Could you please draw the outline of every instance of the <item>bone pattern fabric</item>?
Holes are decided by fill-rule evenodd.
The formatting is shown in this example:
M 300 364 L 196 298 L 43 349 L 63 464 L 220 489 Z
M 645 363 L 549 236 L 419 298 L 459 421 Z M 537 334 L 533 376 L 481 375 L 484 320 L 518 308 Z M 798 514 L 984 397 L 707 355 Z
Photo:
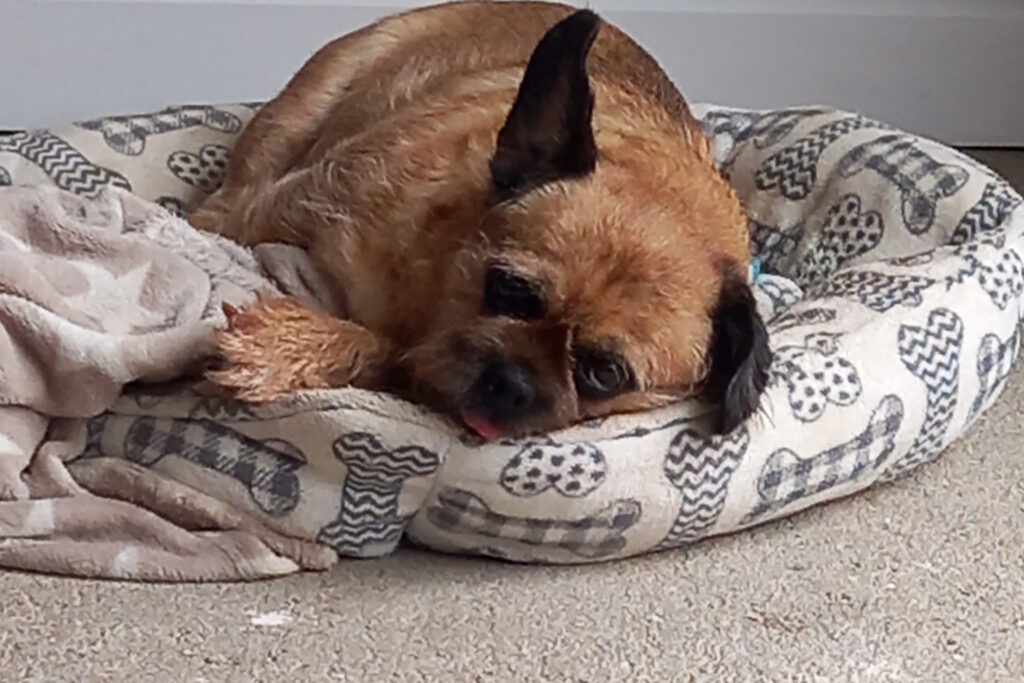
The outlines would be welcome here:
M 528 562 L 587 563 L 673 548 L 776 518 L 889 481 L 933 460 L 993 402 L 1019 352 L 1024 218 L 1021 198 L 995 174 L 953 150 L 859 115 L 823 107 L 754 112 L 703 105 L 695 108 L 714 143 L 717 158 L 745 202 L 761 272 L 754 285 L 775 354 L 764 410 L 729 435 L 707 437 L 706 407 L 695 401 L 641 415 L 609 417 L 536 439 L 480 445 L 443 419 L 385 395 L 351 390 L 311 392 L 271 406 L 247 407 L 224 400 L 202 382 L 134 382 L 174 377 L 194 358 L 201 331 L 220 323 L 219 302 L 242 302 L 260 288 L 289 292 L 331 311 L 335 305 L 301 253 L 275 244 L 248 251 L 192 230 L 172 216 L 217 187 L 232 144 L 258 104 L 171 108 L 155 114 L 116 117 L 0 138 L 0 183 L 35 187 L 0 192 L 0 259 L 18 266 L 0 270 L 0 405 L 0 565 L 74 575 L 162 581 L 248 579 L 326 567 L 340 557 L 370 557 L 391 552 L 403 537 L 438 550 Z

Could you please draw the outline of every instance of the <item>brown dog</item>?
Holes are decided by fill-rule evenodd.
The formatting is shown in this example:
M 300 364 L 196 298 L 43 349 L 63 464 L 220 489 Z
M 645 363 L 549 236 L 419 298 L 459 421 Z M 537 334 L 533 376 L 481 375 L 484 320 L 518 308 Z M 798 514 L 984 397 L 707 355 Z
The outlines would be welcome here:
M 288 300 L 264 300 L 232 316 L 218 343 L 226 364 L 212 379 L 250 401 L 268 400 L 297 389 L 348 385 L 390 391 L 447 412 L 486 438 L 562 427 L 584 418 L 666 405 L 699 388 L 721 406 L 718 428 L 729 431 L 757 409 L 771 356 L 748 282 L 748 225 L 738 199 L 714 167 L 710 146 L 677 90 L 651 57 L 628 37 L 589 11 L 541 2 L 462 2 L 409 11 L 336 40 L 320 50 L 248 126 L 234 150 L 223 187 L 189 217 L 196 227 L 221 233 L 247 245 L 277 240 L 307 248 L 348 301 L 347 321 L 309 311 Z

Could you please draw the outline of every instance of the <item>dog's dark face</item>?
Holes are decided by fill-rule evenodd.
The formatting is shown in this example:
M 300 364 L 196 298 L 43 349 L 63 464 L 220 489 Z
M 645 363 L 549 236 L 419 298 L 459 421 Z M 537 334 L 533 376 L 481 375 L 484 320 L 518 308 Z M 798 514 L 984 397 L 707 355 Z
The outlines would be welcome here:
M 500 134 L 490 167 L 496 202 L 481 228 L 484 239 L 458 254 L 430 336 L 410 356 L 414 374 L 447 410 L 461 417 L 468 427 L 488 438 L 564 427 L 583 418 L 652 408 L 673 402 L 700 388 L 721 407 L 718 428 L 727 432 L 755 411 L 766 382 L 770 358 L 767 336 L 745 276 L 747 264 L 746 219 L 733 192 L 704 155 L 680 145 L 680 154 L 667 153 L 651 135 L 630 137 L 629 125 L 595 136 L 594 97 L 585 61 L 598 31 L 599 19 L 583 10 L 556 25 L 539 44 L 530 61 L 514 105 Z M 621 116 L 645 116 L 623 99 Z M 688 135 L 675 124 L 665 131 L 670 140 Z

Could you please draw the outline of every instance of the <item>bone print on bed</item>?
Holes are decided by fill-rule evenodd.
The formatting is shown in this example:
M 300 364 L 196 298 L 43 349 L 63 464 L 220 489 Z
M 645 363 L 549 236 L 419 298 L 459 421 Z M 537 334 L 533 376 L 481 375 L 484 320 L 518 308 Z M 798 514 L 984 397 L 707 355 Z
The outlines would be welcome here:
M 767 306 L 763 303 L 759 304 L 767 309 L 762 311 L 763 316 L 770 319 L 780 312 L 787 310 L 794 304 L 804 298 L 804 291 L 793 281 L 783 277 L 764 274 L 758 277 L 754 285 L 755 299 L 761 294 L 767 302 Z
M 167 166 L 178 179 L 209 194 L 217 190 L 221 184 L 226 171 L 227 161 L 230 151 L 225 145 L 208 144 L 202 146 L 196 154 L 186 150 L 176 151 L 168 157 Z
M 784 332 L 793 328 L 825 324 L 836 320 L 838 313 L 835 309 L 815 307 L 797 311 L 782 312 L 768 319 L 767 325 L 770 334 Z
M 849 440 L 808 458 L 802 458 L 787 447 L 773 453 L 763 467 L 757 485 L 760 502 L 746 518 L 747 523 L 780 510 L 801 499 L 820 494 L 836 487 L 852 483 L 885 464 L 895 446 L 895 437 L 902 423 L 904 413 L 902 401 L 893 394 L 884 398 L 871 415 L 866 427 Z
M 411 512 L 400 513 L 399 499 L 403 488 L 408 480 L 433 474 L 440 465 L 439 455 L 429 449 L 416 445 L 404 445 L 392 448 L 386 448 L 375 435 L 364 432 L 351 432 L 340 437 L 333 443 L 334 455 L 347 466 L 338 516 L 319 531 L 317 539 L 344 554 L 368 557 L 391 552 L 400 540 Z
M 750 140 L 756 149 L 765 149 L 780 142 L 792 133 L 796 126 L 812 116 L 828 113 L 827 109 L 820 107 L 812 107 L 774 112 L 750 112 L 735 110 L 712 111 L 703 120 L 703 128 L 723 158 L 722 166 L 727 170 L 735 159 L 734 153 L 738 146 Z
M 777 273 L 784 273 L 793 267 L 793 258 L 805 233 L 805 227 L 803 221 L 787 226 L 770 225 L 756 220 L 751 220 L 751 230 L 752 254 L 762 262 L 766 272 Z
M 857 369 L 851 362 L 839 354 L 839 335 L 818 332 L 807 335 L 803 345 L 785 346 L 777 349 L 771 370 L 771 382 L 786 386 L 789 405 L 793 416 L 802 422 L 814 422 L 822 416 L 830 405 L 840 407 L 853 405 L 861 396 L 862 386 Z
M 762 163 L 755 176 L 757 189 L 763 191 L 777 190 L 784 198 L 798 200 L 806 198 L 817 184 L 820 171 L 819 162 L 823 153 L 833 145 L 852 133 L 867 128 L 887 129 L 885 125 L 860 116 L 845 116 L 822 125 L 804 137 L 774 154 Z
M 678 490 L 681 498 L 678 514 L 669 531 L 656 548 L 661 549 L 672 548 L 697 539 L 715 524 L 724 507 L 732 474 L 748 448 L 750 438 L 747 428 L 740 427 L 731 434 L 706 438 L 691 429 L 684 429 L 672 440 L 664 462 L 664 473 L 669 482 Z
M 950 254 L 960 260 L 955 270 L 945 275 L 943 281 L 947 289 L 972 281 L 988 295 L 994 305 L 1000 309 L 1004 309 L 1019 299 L 1024 289 L 1024 263 L 1016 250 L 1007 246 L 1005 235 L 998 232 L 987 232 L 978 235 L 977 239 L 968 243 L 958 245 L 950 250 Z M 936 249 L 909 257 L 893 259 L 889 263 L 905 268 L 932 264 L 936 257 Z
M 105 187 L 110 185 L 131 190 L 132 186 L 127 178 L 115 171 L 94 164 L 71 145 L 61 138 L 46 131 L 18 133 L 0 136 L 0 152 L 10 152 L 18 155 L 35 165 L 41 170 L 59 187 L 85 197 L 94 197 Z
M 930 313 L 925 326 L 903 325 L 899 332 L 899 358 L 912 374 L 923 382 L 926 390 L 926 399 L 923 423 L 919 434 L 909 451 L 891 463 L 884 473 L 885 478 L 895 478 L 938 456 L 952 421 L 959 392 L 960 361 L 964 332 L 964 327 L 960 316 L 948 309 L 936 309 Z
M 936 284 L 934 279 L 925 276 L 901 274 L 889 274 L 864 270 L 856 271 L 841 271 L 813 291 L 816 295 L 826 297 L 841 297 L 855 301 L 879 313 L 885 313 L 897 307 L 916 308 L 922 304 L 924 291 Z
M 967 212 L 958 223 L 950 241 L 953 244 L 961 244 L 973 240 L 976 236 L 990 233 L 1005 227 L 1011 214 L 1024 200 L 1005 181 L 997 180 L 986 185 L 983 195 Z
M 878 246 L 884 235 L 884 222 L 878 210 L 864 208 L 861 197 L 853 192 L 841 198 L 830 207 L 817 238 L 812 242 L 808 256 L 802 261 L 797 278 L 802 287 L 817 282 L 837 271 L 841 266 L 868 253 Z
M 1019 327 L 1015 327 L 1009 339 L 1001 341 L 998 335 L 990 333 L 983 337 L 978 353 L 976 366 L 978 383 L 978 391 L 966 422 L 971 423 L 982 411 L 985 405 L 998 395 L 1011 370 L 1020 350 L 1021 332 Z
M 560 519 L 502 514 L 490 508 L 482 498 L 465 490 L 446 488 L 440 492 L 436 504 L 427 508 L 427 516 L 440 529 L 500 543 L 497 547 L 503 550 L 511 546 L 515 554 L 505 554 L 506 558 L 513 559 L 523 547 L 529 552 L 534 548 L 546 548 L 569 553 L 577 558 L 600 559 L 613 556 L 626 546 L 625 533 L 640 521 L 642 514 L 641 504 L 629 499 L 616 500 L 594 514 L 568 519 Z
M 607 473 L 604 455 L 592 444 L 561 444 L 541 445 L 527 444 L 503 467 L 500 485 L 510 494 L 521 497 L 535 496 L 548 490 L 553 490 L 566 497 L 575 498 L 586 496 L 601 486 Z
M 869 169 L 892 183 L 898 188 L 901 199 L 901 214 L 905 228 L 913 235 L 920 235 L 931 228 L 935 219 L 939 201 L 952 196 L 962 188 L 969 178 L 966 170 L 957 165 L 939 162 L 910 137 L 903 135 L 885 135 L 851 149 L 839 162 L 838 173 L 843 177 L 849 178 Z
M 84 456 L 89 457 L 102 457 L 112 452 L 122 452 L 129 461 L 152 469 L 166 457 L 176 457 L 227 476 L 243 485 L 258 508 L 271 517 L 282 517 L 291 512 L 298 503 L 300 493 L 297 471 L 305 462 L 303 453 L 294 445 L 281 439 L 255 440 L 225 425 L 210 421 L 162 419 L 146 416 L 132 418 L 102 416 L 90 422 Z M 105 445 L 111 438 L 124 440 L 121 447 Z
M 179 106 L 168 108 L 150 115 L 134 116 L 115 116 L 77 123 L 83 129 L 100 132 L 109 147 L 119 153 L 130 156 L 137 156 L 143 153 L 148 137 L 198 126 L 203 126 L 214 131 L 231 134 L 241 133 L 243 122 L 234 114 L 221 108 L 210 106 Z

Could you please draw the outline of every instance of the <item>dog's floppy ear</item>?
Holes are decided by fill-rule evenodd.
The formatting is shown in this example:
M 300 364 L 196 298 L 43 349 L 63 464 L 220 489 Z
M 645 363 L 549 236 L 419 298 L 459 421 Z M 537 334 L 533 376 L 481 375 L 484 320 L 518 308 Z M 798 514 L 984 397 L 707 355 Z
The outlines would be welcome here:
M 713 312 L 712 339 L 709 351 L 710 367 L 707 388 L 710 397 L 718 403 L 720 410 L 716 428 L 719 433 L 729 433 L 758 410 L 762 393 L 767 385 L 772 355 L 768 341 L 768 333 L 758 311 L 751 287 L 733 264 L 725 268 L 723 282 L 716 308 Z
M 586 68 L 587 57 L 597 35 L 602 20 L 592 11 L 580 10 L 558 23 L 545 34 L 531 56 L 512 109 L 498 136 L 496 152 L 490 164 L 494 188 L 499 198 L 508 199 L 552 180 L 586 175 L 595 169 L 597 150 L 592 127 L 592 117 L 594 98 Z

